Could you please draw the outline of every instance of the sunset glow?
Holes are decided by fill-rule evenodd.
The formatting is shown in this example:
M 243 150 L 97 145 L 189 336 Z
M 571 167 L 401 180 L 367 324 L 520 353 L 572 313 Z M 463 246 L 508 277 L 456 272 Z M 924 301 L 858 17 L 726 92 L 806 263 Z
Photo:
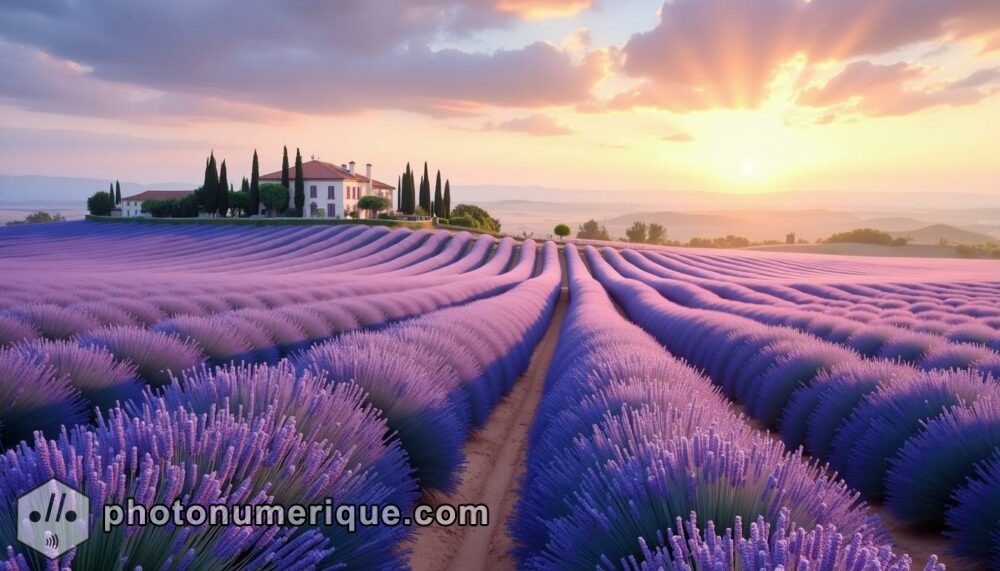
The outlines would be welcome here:
M 384 176 L 394 177 L 408 160 L 446 165 L 457 184 L 527 184 L 566 188 L 756 192 L 790 190 L 995 191 L 1000 171 L 995 124 L 1000 116 L 1000 5 L 991 1 L 918 2 L 914 0 L 755 0 L 733 4 L 724 0 L 533 1 L 381 0 L 296 11 L 279 2 L 263 2 L 252 10 L 233 0 L 210 2 L 203 11 L 140 7 L 124 0 L 108 0 L 48 10 L 29 2 L 6 8 L 0 22 L 0 173 L 74 175 L 146 182 L 199 180 L 199 165 L 212 148 L 242 176 L 256 147 L 266 170 L 278 168 L 282 144 L 335 161 L 366 158 Z

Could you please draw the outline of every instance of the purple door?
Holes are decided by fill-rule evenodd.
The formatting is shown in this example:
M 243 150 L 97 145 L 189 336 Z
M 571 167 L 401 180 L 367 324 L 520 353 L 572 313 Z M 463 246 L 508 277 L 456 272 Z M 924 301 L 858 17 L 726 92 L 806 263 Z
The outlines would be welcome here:
M 327 207 L 327 216 L 332 218 L 336 217 L 336 205 L 332 204 L 328 204 Z

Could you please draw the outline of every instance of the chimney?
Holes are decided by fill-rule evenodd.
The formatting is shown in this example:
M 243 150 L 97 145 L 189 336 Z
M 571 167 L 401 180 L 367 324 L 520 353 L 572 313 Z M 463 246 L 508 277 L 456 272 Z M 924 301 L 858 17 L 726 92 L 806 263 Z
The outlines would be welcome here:
M 370 180 L 368 181 L 372 182 L 372 165 L 373 164 L 369 163 L 366 166 L 366 177 Z
M 349 171 L 353 176 L 355 173 L 355 163 L 354 161 L 350 161 L 349 166 Z

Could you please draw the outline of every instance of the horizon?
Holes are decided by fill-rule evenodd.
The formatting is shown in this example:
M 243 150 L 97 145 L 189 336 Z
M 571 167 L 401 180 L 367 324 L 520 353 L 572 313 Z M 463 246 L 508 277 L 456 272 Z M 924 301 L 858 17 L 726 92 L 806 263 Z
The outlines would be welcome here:
M 118 0 L 83 5 L 7 7 L 0 23 L 0 68 L 8 79 L 0 89 L 0 173 L 112 179 L 142 183 L 197 180 L 209 150 L 226 161 L 235 180 L 248 175 L 253 149 L 260 151 L 262 173 L 279 168 L 282 145 L 329 162 L 373 162 L 375 178 L 391 183 L 407 162 L 440 168 L 456 187 L 488 186 L 638 193 L 690 192 L 735 195 L 811 192 L 854 193 L 958 193 L 996 195 L 1000 163 L 994 159 L 997 137 L 985 127 L 1000 114 L 1000 5 L 982 0 L 917 5 L 916 0 L 754 0 L 735 5 L 719 0 L 628 0 L 613 6 L 605 0 L 488 1 L 428 0 L 419 6 L 388 0 L 295 11 L 280 3 L 261 2 L 252 8 L 222 0 L 193 10 L 158 4 L 151 10 Z

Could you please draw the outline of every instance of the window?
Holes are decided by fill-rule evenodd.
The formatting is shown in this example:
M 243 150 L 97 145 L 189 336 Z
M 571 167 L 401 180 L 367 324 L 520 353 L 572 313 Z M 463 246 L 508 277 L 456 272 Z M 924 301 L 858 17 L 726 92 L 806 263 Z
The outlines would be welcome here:
M 328 200 L 334 200 L 335 198 L 335 186 L 328 186 Z
M 316 203 L 314 202 L 310 204 L 310 215 L 314 217 L 315 217 L 318 211 L 318 207 Z M 315 187 L 313 187 L 313 191 L 315 191 Z
M 311 185 L 310 188 L 310 198 L 317 198 L 317 186 L 315 185 Z
M 327 207 L 327 215 L 332 218 L 336 217 L 336 205 L 334 204 L 328 204 Z

